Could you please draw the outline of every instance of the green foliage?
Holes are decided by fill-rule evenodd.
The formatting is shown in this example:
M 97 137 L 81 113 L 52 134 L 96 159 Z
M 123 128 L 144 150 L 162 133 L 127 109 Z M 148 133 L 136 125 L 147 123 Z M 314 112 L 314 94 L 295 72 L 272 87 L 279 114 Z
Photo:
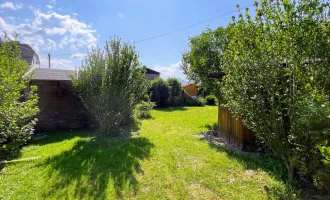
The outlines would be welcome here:
M 151 92 L 150 99 L 152 102 L 155 102 L 157 107 L 163 107 L 167 106 L 167 102 L 169 97 L 169 87 L 167 82 L 163 79 L 159 77 L 151 81 L 151 87 L 149 91 Z
M 38 101 L 38 97 L 36 93 L 37 89 L 35 86 L 29 87 L 29 77 L 23 77 L 23 75 L 30 69 L 26 62 L 21 60 L 19 56 L 19 49 L 16 41 L 6 41 L 0 44 L 0 152 L 3 150 L 9 150 L 16 147 L 20 144 L 25 142 L 30 138 L 33 133 L 37 119 L 35 117 L 39 110 L 37 106 Z
M 177 106 L 181 105 L 182 93 L 183 89 L 181 85 L 181 84 L 177 78 L 169 78 L 166 80 L 168 85 L 169 91 L 169 97 L 168 99 L 169 105 L 176 106 Z
M 213 95 L 209 95 L 205 97 L 206 103 L 206 105 L 216 105 L 216 97 Z
M 321 152 L 323 157 L 323 161 L 322 159 L 323 164 L 318 170 L 316 174 L 313 178 L 314 178 L 314 184 L 321 190 L 326 194 L 329 194 L 330 192 L 330 187 L 329 183 L 330 177 L 330 146 L 323 146 L 319 148 Z
M 189 44 L 190 50 L 183 53 L 182 58 L 182 63 L 181 68 L 189 80 L 194 80 L 194 82 L 199 83 L 206 89 L 211 91 L 213 94 L 218 95 L 219 87 L 219 81 L 214 78 L 210 78 L 210 76 L 217 74 L 221 71 L 223 60 L 223 54 L 227 46 L 229 39 L 225 28 L 220 27 L 215 30 L 208 29 L 200 34 L 189 39 Z
M 195 104 L 193 105 L 198 106 L 205 106 L 206 102 L 206 101 L 203 97 L 199 97 L 195 100 Z
M 151 118 L 151 112 L 152 108 L 156 107 L 154 102 L 146 102 L 144 101 L 142 102 L 136 106 L 135 111 L 134 109 L 135 113 L 134 113 L 136 118 L 141 119 L 146 119 Z
M 77 77 L 73 77 L 73 82 L 74 86 L 86 107 L 96 119 L 100 126 L 99 132 L 103 134 L 117 135 L 120 134 L 119 129 L 122 126 L 129 124 L 133 118 L 133 111 L 135 106 L 141 102 L 147 89 L 147 81 L 144 69 L 140 67 L 140 65 L 137 54 L 134 47 L 126 43 L 121 43 L 121 40 L 117 38 L 113 38 L 108 42 L 106 42 L 104 50 L 98 48 L 89 53 L 83 62 Z
M 276 155 L 283 159 L 288 171 L 288 176 L 291 181 L 297 175 L 304 180 L 308 180 L 316 173 L 316 169 L 321 166 L 321 156 L 317 146 L 325 142 L 325 132 L 330 126 L 329 95 L 326 91 L 329 83 L 330 32 L 328 19 L 329 3 L 325 1 L 312 0 L 284 1 L 277 0 L 273 1 L 264 1 L 254 3 L 257 11 L 255 18 L 250 17 L 248 7 L 245 14 L 240 13 L 238 19 L 233 18 L 233 22 L 227 27 L 227 34 L 231 36 L 229 44 L 224 54 L 224 64 L 222 68 L 226 74 L 222 91 L 228 107 L 234 112 L 239 113 L 246 125 L 256 133 Z

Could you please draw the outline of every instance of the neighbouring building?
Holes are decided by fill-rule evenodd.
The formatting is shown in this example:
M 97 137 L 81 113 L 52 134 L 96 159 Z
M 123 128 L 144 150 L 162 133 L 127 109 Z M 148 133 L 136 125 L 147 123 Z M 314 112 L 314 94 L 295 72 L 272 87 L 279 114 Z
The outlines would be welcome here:
M 185 92 L 191 96 L 193 97 L 197 97 L 198 93 L 198 87 L 192 84 L 193 83 L 188 83 L 186 84 L 182 84 L 182 86 Z
M 36 67 L 40 67 L 40 61 L 39 56 L 33 49 L 30 45 L 26 44 L 18 43 L 18 47 L 20 48 L 20 55 L 21 59 L 26 61 L 30 66 Z
M 159 77 L 160 77 L 160 73 L 149 68 L 146 68 L 146 75 L 149 81 L 151 81 Z

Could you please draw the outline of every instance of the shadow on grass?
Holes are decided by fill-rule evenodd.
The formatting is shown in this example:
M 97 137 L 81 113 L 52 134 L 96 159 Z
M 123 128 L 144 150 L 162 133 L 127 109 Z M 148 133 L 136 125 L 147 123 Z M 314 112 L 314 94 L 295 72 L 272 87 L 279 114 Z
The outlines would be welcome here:
M 201 127 L 208 129 L 206 130 L 213 130 L 218 131 L 219 129 L 218 130 L 219 126 L 218 128 L 218 123 L 215 123 L 211 124 L 207 124 Z
M 44 163 L 51 167 L 48 176 L 56 179 L 55 184 L 44 194 L 44 198 L 49 198 L 54 193 L 60 190 L 64 190 L 70 185 L 74 185 L 74 199 L 107 199 L 107 192 L 109 184 L 113 184 L 116 197 L 123 198 L 123 190 L 135 193 L 138 188 L 138 181 L 135 176 L 136 173 L 143 173 L 139 162 L 145 158 L 149 157 L 151 149 L 154 145 L 146 138 L 142 137 L 136 137 L 134 138 L 118 139 L 114 140 L 110 138 L 100 138 L 88 140 L 79 140 L 72 149 L 49 159 Z M 61 198 L 65 199 L 69 197 L 66 191 Z
M 185 111 L 188 109 L 185 107 L 179 106 L 181 107 L 174 107 L 160 108 L 155 108 L 155 110 L 163 112 L 168 112 L 181 111 Z
M 36 135 L 32 137 L 32 138 L 29 142 L 29 144 L 42 145 L 47 145 L 47 144 L 60 142 L 62 141 L 71 139 L 75 137 L 85 138 L 86 137 L 90 137 L 92 136 L 94 131 L 92 130 L 87 130 L 83 131 L 54 131 Z
M 280 159 L 273 156 L 262 154 L 255 154 L 244 152 L 237 152 L 226 148 L 221 146 L 216 146 L 210 142 L 209 144 L 210 146 L 220 152 L 225 152 L 229 158 L 239 161 L 245 168 L 247 170 L 253 170 L 257 171 L 261 169 L 261 170 L 265 172 L 271 176 L 276 180 L 285 183 L 285 186 L 281 185 L 276 185 L 264 186 L 265 191 L 270 199 L 297 199 L 296 193 L 298 193 L 298 191 L 294 184 L 288 183 L 286 177 L 287 177 L 287 173 L 286 169 L 284 165 Z

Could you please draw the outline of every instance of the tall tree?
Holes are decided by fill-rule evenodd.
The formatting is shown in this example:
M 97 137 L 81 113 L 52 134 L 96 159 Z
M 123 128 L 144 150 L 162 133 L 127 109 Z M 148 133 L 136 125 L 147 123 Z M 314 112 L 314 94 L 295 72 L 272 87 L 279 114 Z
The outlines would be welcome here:
M 112 135 L 116 135 L 121 134 L 120 129 L 123 126 L 129 124 L 133 117 L 133 110 L 136 105 L 141 102 L 147 89 L 147 79 L 145 75 L 145 69 L 141 67 L 137 54 L 134 47 L 126 43 L 122 43 L 120 39 L 116 37 L 107 42 L 106 42 L 104 50 L 97 48 L 87 55 L 76 77 L 73 77 L 74 86 L 80 96 L 86 107 L 97 120 L 100 126 L 100 133 Z
M 218 95 L 220 85 L 218 79 L 210 78 L 220 73 L 222 69 L 223 60 L 223 56 L 228 44 L 229 38 L 226 32 L 226 28 L 220 27 L 215 30 L 208 29 L 204 31 L 199 35 L 189 38 L 189 50 L 184 52 L 182 56 L 182 61 L 181 68 L 188 79 L 193 80 L 195 83 L 200 84 L 204 88 L 210 91 L 216 95 Z
M 37 120 L 35 116 L 39 111 L 37 105 L 38 101 L 38 97 L 36 93 L 37 87 L 33 87 L 29 88 L 29 77 L 23 75 L 30 69 L 26 62 L 20 59 L 18 46 L 16 41 L 5 41 L 0 44 L 0 150 L 10 143 L 15 144 L 23 143 L 30 138 L 33 133 L 35 124 Z
M 329 97 L 326 89 L 329 85 L 330 71 L 329 61 L 330 53 L 329 2 L 320 0 L 299 0 L 295 1 L 283 0 L 264 0 L 255 3 L 256 14 L 254 19 L 249 14 L 248 8 L 245 14 L 240 13 L 238 19 L 234 19 L 226 31 L 231 37 L 230 43 L 225 53 L 225 62 L 222 68 L 226 74 L 225 79 L 225 84 L 222 90 L 228 106 L 232 111 L 240 113 L 246 125 L 260 137 L 274 153 L 283 159 L 288 171 L 288 177 L 292 180 L 298 173 L 302 179 L 309 178 L 316 172 L 318 168 L 322 168 L 320 152 L 318 146 L 326 143 L 326 135 L 329 131 L 330 121 Z

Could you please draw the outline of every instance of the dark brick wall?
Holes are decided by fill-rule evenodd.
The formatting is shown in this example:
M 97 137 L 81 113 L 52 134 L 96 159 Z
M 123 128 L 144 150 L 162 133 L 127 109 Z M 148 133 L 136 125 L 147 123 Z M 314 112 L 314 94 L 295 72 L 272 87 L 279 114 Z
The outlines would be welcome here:
M 79 99 L 74 93 L 72 83 L 71 81 L 42 81 L 32 80 L 29 84 L 38 86 L 38 90 L 39 100 L 38 104 L 40 111 L 37 117 L 39 119 L 35 128 L 37 132 L 43 131 L 62 130 L 67 130 L 80 129 L 87 128 L 90 124 L 91 118 L 90 116 Z

